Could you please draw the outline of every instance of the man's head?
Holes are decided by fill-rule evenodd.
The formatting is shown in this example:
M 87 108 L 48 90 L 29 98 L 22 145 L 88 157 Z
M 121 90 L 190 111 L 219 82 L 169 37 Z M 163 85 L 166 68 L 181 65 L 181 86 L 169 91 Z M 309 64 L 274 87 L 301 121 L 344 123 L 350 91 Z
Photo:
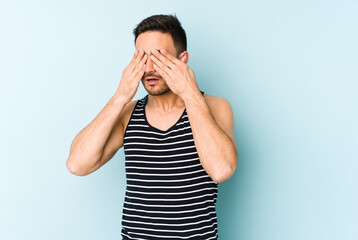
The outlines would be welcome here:
M 135 38 L 134 40 L 136 44 L 138 36 L 142 33 L 150 31 L 157 31 L 163 33 L 168 33 L 171 37 L 173 41 L 175 47 L 177 51 L 177 53 L 175 56 L 179 57 L 179 54 L 187 50 L 187 43 L 186 34 L 179 21 L 175 15 L 153 15 L 141 21 L 136 27 L 133 31 Z
M 153 67 L 153 61 L 150 59 L 151 51 L 155 49 L 164 49 L 177 58 L 186 63 L 188 62 L 187 42 L 185 32 L 176 16 L 170 15 L 153 15 L 141 21 L 136 27 L 133 32 L 135 37 L 135 43 L 136 49 L 143 49 L 148 56 L 147 60 L 145 73 L 142 79 L 142 83 L 150 95 L 161 95 L 171 90 L 169 88 L 163 79 Z M 159 82 L 153 85 L 149 85 L 147 80 L 149 77 L 158 78 Z

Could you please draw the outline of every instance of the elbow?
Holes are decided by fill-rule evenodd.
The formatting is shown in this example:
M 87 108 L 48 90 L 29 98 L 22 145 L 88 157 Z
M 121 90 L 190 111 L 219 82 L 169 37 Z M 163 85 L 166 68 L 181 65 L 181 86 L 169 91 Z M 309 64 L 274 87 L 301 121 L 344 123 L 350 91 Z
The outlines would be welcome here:
M 221 183 L 231 178 L 233 175 L 236 169 L 237 163 L 237 156 L 234 161 L 226 167 L 221 169 L 220 170 L 215 172 L 211 177 L 214 182 L 218 184 L 219 183 Z
M 215 182 L 217 184 L 221 183 L 227 180 L 228 178 L 224 176 L 218 176 L 216 175 L 211 177 L 214 183 Z
M 66 166 L 70 173 L 71 173 L 78 176 L 85 176 L 89 174 L 89 173 L 83 170 L 83 168 L 82 168 L 75 162 L 69 157 L 66 162 Z
M 221 183 L 231 178 L 234 172 L 234 170 L 229 170 L 231 171 L 227 170 L 229 171 L 224 171 L 220 173 L 215 174 L 211 177 L 214 182 L 218 184 L 219 183 Z

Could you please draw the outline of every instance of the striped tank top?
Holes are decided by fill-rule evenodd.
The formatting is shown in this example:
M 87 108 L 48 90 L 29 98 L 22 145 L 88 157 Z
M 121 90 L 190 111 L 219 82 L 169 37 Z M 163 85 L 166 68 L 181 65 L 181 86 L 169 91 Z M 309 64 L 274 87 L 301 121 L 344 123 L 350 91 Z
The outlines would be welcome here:
M 126 178 L 127 184 L 123 209 L 121 234 L 124 239 L 162 239 L 218 239 L 216 208 L 215 210 L 218 190 L 217 185 L 209 176 L 201 165 L 195 145 L 189 120 L 185 109 L 177 122 L 166 131 L 160 130 L 150 125 L 147 120 L 145 110 L 148 94 L 136 103 L 124 134 L 124 143 Z

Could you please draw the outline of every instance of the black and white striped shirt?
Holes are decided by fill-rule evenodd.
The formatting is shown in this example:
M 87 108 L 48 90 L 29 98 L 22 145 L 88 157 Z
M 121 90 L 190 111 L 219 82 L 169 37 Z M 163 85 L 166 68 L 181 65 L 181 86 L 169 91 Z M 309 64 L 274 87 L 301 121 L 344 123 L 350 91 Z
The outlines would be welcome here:
M 147 95 L 136 103 L 124 134 L 124 145 L 127 186 L 123 209 L 122 232 L 123 239 L 196 239 L 217 239 L 218 235 L 217 227 L 216 204 L 218 188 L 201 165 L 195 145 L 189 120 L 185 109 L 177 122 L 166 131 L 155 128 L 148 123 L 145 113 L 145 105 L 149 96 Z

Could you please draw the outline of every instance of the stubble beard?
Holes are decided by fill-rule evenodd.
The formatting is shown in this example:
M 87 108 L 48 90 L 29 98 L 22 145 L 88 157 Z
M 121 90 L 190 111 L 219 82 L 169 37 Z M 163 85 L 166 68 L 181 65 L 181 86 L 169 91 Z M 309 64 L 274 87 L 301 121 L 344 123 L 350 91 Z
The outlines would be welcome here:
M 145 74 L 141 80 L 144 87 L 148 93 L 149 94 L 153 96 L 158 96 L 166 93 L 170 91 L 170 89 L 164 80 L 159 76 L 157 76 L 153 74 Z M 146 84 L 146 82 L 145 78 L 147 78 L 148 77 L 154 77 L 159 79 L 158 83 L 154 85 L 150 85 Z

